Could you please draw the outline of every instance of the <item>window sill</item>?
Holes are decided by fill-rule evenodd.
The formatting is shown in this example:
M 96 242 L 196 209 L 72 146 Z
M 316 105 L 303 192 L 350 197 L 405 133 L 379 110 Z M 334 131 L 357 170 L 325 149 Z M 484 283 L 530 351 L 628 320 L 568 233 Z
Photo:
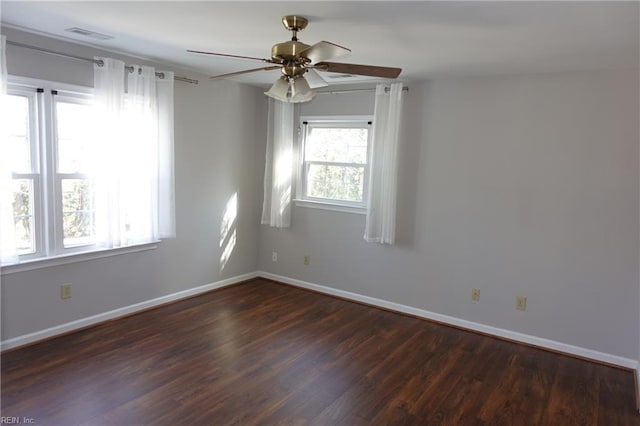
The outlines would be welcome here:
M 26 260 L 16 264 L 7 265 L 0 268 L 0 274 L 5 275 L 27 271 L 45 268 L 67 264 L 80 262 L 108 257 L 150 250 L 157 249 L 159 241 L 147 243 L 118 248 L 95 250 L 91 251 L 74 253 L 29 260 Z
M 341 212 L 346 213 L 366 215 L 366 208 L 357 206 L 339 204 L 333 203 L 313 201 L 298 199 L 294 199 L 296 207 L 303 207 L 320 209 L 325 210 Z

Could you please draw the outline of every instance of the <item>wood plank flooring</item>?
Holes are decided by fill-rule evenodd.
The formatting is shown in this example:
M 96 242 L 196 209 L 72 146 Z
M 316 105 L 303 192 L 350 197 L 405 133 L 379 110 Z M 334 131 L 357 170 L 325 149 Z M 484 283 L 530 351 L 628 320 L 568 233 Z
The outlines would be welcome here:
M 261 279 L 256 279 L 38 344 L 2 354 L 1 416 L 26 418 L 43 425 L 199 425 L 256 424 L 305 425 L 640 425 L 640 418 L 635 411 L 633 373 L 556 354 L 345 301 Z

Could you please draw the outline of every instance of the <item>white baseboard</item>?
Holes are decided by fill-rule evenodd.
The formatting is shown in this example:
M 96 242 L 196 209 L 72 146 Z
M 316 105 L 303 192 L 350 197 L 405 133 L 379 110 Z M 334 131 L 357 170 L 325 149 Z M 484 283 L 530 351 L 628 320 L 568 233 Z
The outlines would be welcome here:
M 67 333 L 106 321 L 129 315 L 143 310 L 203 293 L 257 277 L 257 272 L 252 272 L 182 291 L 109 311 L 56 326 L 28 334 L 5 340 L 0 342 L 0 350 L 5 350 L 29 344 L 58 335 Z
M 260 271 L 256 275 L 269 279 L 330 295 L 337 296 L 342 298 L 424 318 L 466 329 L 475 331 L 555 351 L 631 369 L 638 371 L 638 361 L 589 349 L 504 329 L 494 327 L 437 313 L 359 294 L 320 285 L 270 273 Z
M 635 374 L 635 390 L 636 408 L 639 413 L 640 413 L 640 370 L 636 369 Z
M 262 277 L 280 282 L 334 296 L 428 319 L 462 328 L 467 329 L 572 355 L 635 370 L 640 384 L 640 370 L 638 370 L 638 361 L 589 349 L 495 327 L 490 326 L 388 301 L 283 276 L 261 271 L 257 271 L 233 277 L 146 301 L 102 313 L 28 334 L 5 340 L 0 342 L 0 350 L 5 350 L 29 344 L 55 336 L 67 333 L 109 320 L 121 317 L 164 304 L 203 293 L 257 277 Z

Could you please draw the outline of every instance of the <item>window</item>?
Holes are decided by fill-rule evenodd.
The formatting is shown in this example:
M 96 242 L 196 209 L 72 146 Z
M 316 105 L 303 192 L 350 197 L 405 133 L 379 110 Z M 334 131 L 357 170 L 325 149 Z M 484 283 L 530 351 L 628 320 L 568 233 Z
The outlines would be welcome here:
M 37 140 L 37 129 L 35 120 L 36 112 L 36 101 L 35 91 L 12 89 L 2 105 L 3 109 L 4 144 L 2 153 L 7 165 L 11 167 L 12 177 L 10 186 L 15 228 L 16 250 L 19 255 L 34 255 L 38 249 L 36 242 L 39 238 L 36 237 L 41 227 L 38 221 L 40 216 L 36 211 L 40 206 L 42 182 L 40 176 L 40 161 Z
M 96 244 L 96 228 L 95 183 L 90 171 L 95 170 L 96 156 L 92 144 L 92 131 L 96 128 L 92 123 L 94 116 L 92 107 L 88 99 L 61 93 L 53 97 L 54 110 L 54 133 L 53 144 L 56 155 L 54 190 L 54 194 L 60 194 L 56 199 L 56 211 L 61 212 L 62 225 L 57 240 L 62 242 L 62 249 L 68 249 Z
M 302 125 L 301 158 L 297 192 L 299 205 L 321 207 L 328 207 L 348 211 L 363 211 L 366 206 L 368 177 L 370 125 L 371 117 L 322 117 L 318 118 L 302 117 Z
M 1 136 L 0 152 L 7 157 L 12 183 L 11 199 L 15 228 L 16 251 L 21 260 L 39 258 L 86 250 L 96 245 L 95 206 L 95 186 L 91 171 L 96 160 L 92 144 L 93 118 L 92 96 L 88 89 L 67 86 L 63 89 L 56 90 L 49 83 L 40 82 L 36 85 L 10 83 L 3 108 L 5 130 Z
M 0 177 L 3 189 L 1 202 L 12 209 L 14 232 L 11 240 L 1 239 L 0 254 L 14 253 L 20 262 L 148 243 L 156 241 L 151 232 L 146 232 L 153 221 L 150 213 L 142 219 L 136 216 L 151 211 L 151 197 L 141 183 L 153 181 L 144 171 L 153 168 L 146 156 L 136 155 L 135 143 L 126 139 L 126 154 L 120 153 L 115 162 L 108 161 L 106 153 L 114 151 L 114 141 L 109 141 L 108 147 L 102 146 L 96 133 L 101 128 L 91 89 L 48 82 L 17 78 L 9 81 L 8 92 L 2 103 L 3 124 L 0 130 Z M 114 225 L 122 235 L 122 242 L 114 246 L 107 237 L 114 233 Z M 134 172 L 125 166 L 126 158 L 135 157 Z M 115 209 L 125 213 L 118 218 Z M 3 221 L 3 227 L 12 225 Z M 109 205 L 115 201 L 116 207 Z

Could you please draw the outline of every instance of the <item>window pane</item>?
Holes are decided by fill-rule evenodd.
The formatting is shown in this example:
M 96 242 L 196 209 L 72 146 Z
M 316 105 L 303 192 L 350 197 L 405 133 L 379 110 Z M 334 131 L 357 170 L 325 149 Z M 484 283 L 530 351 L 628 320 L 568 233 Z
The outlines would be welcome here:
M 0 134 L 0 151 L 2 155 L 9 159 L 8 163 L 13 172 L 26 173 L 32 172 L 31 149 L 29 118 L 29 100 L 26 96 L 10 95 L 5 97 L 4 102 L 0 103 L 2 110 L 3 120 L 2 131 Z
M 363 202 L 364 172 L 364 167 L 350 167 L 310 164 L 308 168 L 307 181 L 307 196 L 309 197 L 358 202 Z
M 56 102 L 57 129 L 58 155 L 58 173 L 86 173 L 92 170 L 95 157 L 93 152 L 92 133 L 96 129 L 92 122 L 93 118 L 92 111 L 92 107 L 88 105 L 64 102 Z
M 82 245 L 93 244 L 95 241 L 95 207 L 94 209 L 93 182 L 89 179 L 62 179 L 63 224 L 63 243 L 65 248 Z
M 33 179 L 15 179 L 13 182 L 13 211 L 15 227 L 15 236 L 18 255 L 34 253 L 36 249 L 35 240 L 34 211 L 34 200 Z
M 367 151 L 368 129 L 364 128 L 325 128 L 311 127 L 308 132 L 305 144 L 305 159 L 312 161 L 323 161 L 365 164 L 367 161 Z

